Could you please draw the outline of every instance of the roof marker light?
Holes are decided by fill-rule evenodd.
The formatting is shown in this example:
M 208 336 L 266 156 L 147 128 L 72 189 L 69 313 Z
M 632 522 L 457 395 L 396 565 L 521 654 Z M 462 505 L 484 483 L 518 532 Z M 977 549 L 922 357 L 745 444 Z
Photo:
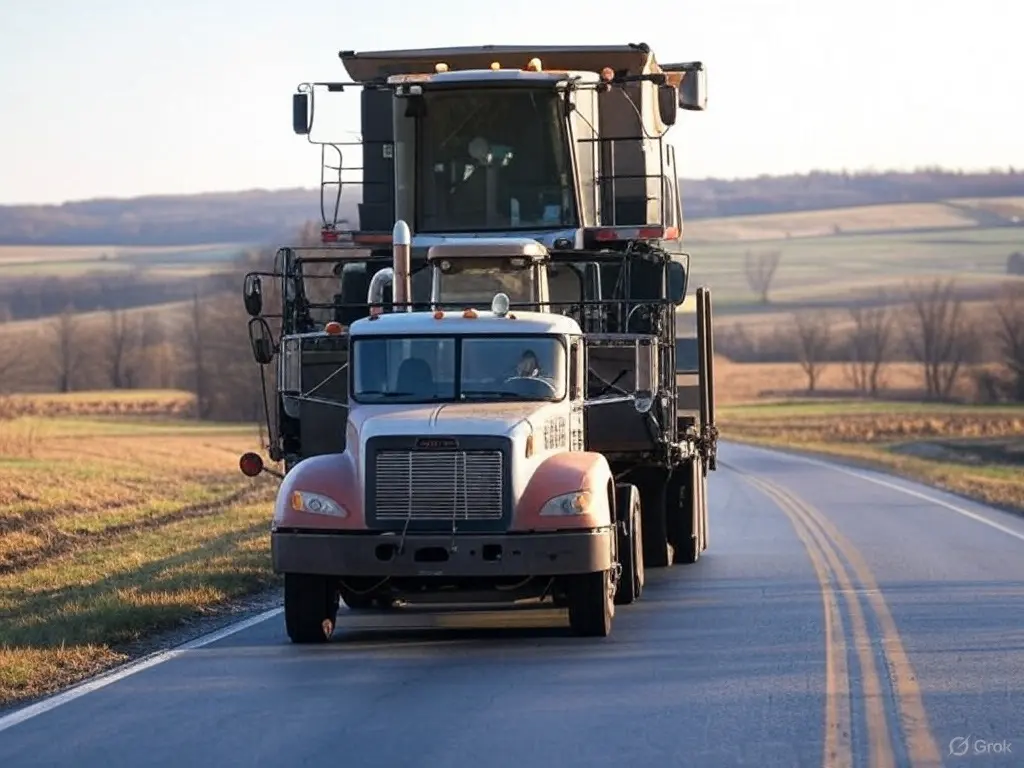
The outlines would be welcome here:
M 533 71 L 538 72 L 542 71 L 542 63 L 540 59 L 535 57 L 528 62 L 527 67 L 527 71 Z
M 449 69 L 447 64 L 443 62 L 439 62 L 435 64 L 435 73 L 443 73 L 448 72 Z
M 604 67 L 601 72 L 601 77 L 604 81 L 609 82 L 614 79 L 614 70 L 609 67 Z
M 490 64 L 490 69 L 493 70 L 499 70 L 501 67 L 499 62 L 495 61 Z
M 463 312 L 463 318 L 470 319 L 476 319 L 478 316 L 477 312 L 472 308 L 466 308 Z
M 441 310 L 437 310 L 433 313 L 433 317 L 435 320 L 439 320 L 444 318 L 444 312 Z
M 329 335 L 340 335 L 342 331 L 342 326 L 340 322 L 335 321 L 331 321 L 326 324 L 324 328 L 325 332 Z

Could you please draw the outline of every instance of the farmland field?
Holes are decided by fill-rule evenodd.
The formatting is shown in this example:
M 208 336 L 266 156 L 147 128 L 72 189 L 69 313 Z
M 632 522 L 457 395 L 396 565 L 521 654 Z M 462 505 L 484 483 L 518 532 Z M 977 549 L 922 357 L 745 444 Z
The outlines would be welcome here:
M 869 467 L 882 469 L 969 497 L 1024 513 L 1024 406 L 990 407 L 841 401 L 837 402 L 796 402 L 725 407 L 719 410 L 719 426 L 723 439 L 822 454 Z
M 900 290 L 906 281 L 937 276 L 956 278 L 963 287 L 988 293 L 1007 279 L 1006 264 L 1009 253 L 1024 249 L 1024 227 L 997 227 L 922 233 L 860 234 L 739 242 L 689 242 L 688 247 L 693 262 L 692 285 L 708 285 L 712 289 L 716 304 L 725 311 L 737 305 L 749 307 L 756 299 L 747 283 L 744 264 L 746 252 L 780 251 L 781 257 L 769 297 L 777 303 L 797 303 L 811 301 L 839 302 L 853 297 L 872 297 L 881 288 Z
M 68 397 L 4 401 L 0 424 L 0 667 L 0 704 L 41 694 L 94 673 L 124 659 L 126 646 L 157 630 L 177 627 L 187 620 L 222 610 L 233 599 L 275 584 L 269 569 L 267 528 L 274 483 L 263 479 L 252 481 L 238 473 L 237 456 L 259 446 L 256 427 L 198 423 L 178 418 L 185 395 L 173 393 L 134 393 L 130 398 L 93 393 Z
M 177 276 L 203 274 L 224 265 L 247 247 L 243 244 L 228 243 L 193 246 L 133 247 L 117 246 L 0 246 L 0 269 L 5 277 L 18 277 L 55 276 L 72 277 L 92 272 L 111 273 L 124 272 L 132 270 L 161 275 L 172 274 Z

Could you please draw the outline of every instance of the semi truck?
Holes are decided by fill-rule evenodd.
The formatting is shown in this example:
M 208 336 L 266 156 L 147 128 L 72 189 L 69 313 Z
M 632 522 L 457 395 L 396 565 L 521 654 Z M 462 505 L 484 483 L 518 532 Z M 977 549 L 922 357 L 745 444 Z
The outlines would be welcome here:
M 616 607 L 640 598 L 646 568 L 697 562 L 708 543 L 707 479 L 716 466 L 711 292 L 696 288 L 692 315 L 679 312 L 689 293 L 689 257 L 682 248 L 682 211 L 673 149 L 663 138 L 682 110 L 701 111 L 707 106 L 703 64 L 659 65 L 646 44 L 620 46 L 560 47 L 497 46 L 339 54 L 351 81 L 303 84 L 293 98 L 293 130 L 321 147 L 321 244 L 279 248 L 272 271 L 248 273 L 243 288 L 254 356 L 262 368 L 276 361 L 273 406 L 268 405 L 269 457 L 284 464 L 271 532 L 274 569 L 285 576 L 285 623 L 294 642 L 319 642 L 331 637 L 339 607 L 393 609 L 403 603 L 550 602 L 568 608 L 569 625 L 579 635 L 608 635 Z M 312 139 L 316 97 L 347 90 L 361 93 L 363 139 L 356 145 Z M 356 152 L 362 160 L 356 228 L 343 222 L 344 156 Z M 249 477 L 270 470 L 257 453 L 246 453 L 239 464 Z M 271 315 L 263 311 L 265 289 L 279 305 Z

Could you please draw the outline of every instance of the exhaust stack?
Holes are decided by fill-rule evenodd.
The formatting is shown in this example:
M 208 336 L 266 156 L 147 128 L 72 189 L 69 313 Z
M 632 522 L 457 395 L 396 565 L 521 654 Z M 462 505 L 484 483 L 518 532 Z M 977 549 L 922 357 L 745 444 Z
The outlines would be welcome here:
M 410 274 L 411 264 L 411 235 L 410 230 L 406 222 L 400 219 L 396 223 L 393 230 L 393 298 L 396 305 L 404 305 L 403 310 L 407 312 L 411 311 L 411 278 Z
M 367 302 L 370 306 L 372 315 L 379 314 L 382 309 L 384 286 L 391 284 L 393 293 L 393 302 L 396 306 L 405 304 L 403 311 L 412 311 L 411 303 L 411 234 L 408 226 L 402 219 L 395 223 L 393 231 L 393 267 L 382 269 L 373 275 L 368 289 Z

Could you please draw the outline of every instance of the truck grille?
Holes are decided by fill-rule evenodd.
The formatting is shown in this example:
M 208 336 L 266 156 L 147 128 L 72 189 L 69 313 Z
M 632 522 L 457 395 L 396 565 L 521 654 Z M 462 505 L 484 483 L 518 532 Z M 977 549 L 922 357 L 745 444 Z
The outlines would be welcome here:
M 375 516 L 378 521 L 413 520 L 500 520 L 503 513 L 503 454 L 500 450 L 440 451 L 381 450 L 376 455 L 375 490 Z

